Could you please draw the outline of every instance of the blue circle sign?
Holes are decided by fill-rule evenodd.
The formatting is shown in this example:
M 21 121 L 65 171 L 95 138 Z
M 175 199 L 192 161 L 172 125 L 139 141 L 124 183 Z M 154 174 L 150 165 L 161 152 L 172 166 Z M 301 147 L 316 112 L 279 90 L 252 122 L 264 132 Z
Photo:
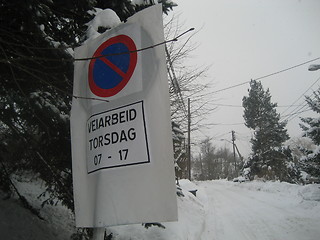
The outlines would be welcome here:
M 100 45 L 93 55 L 89 65 L 88 77 L 89 85 L 91 92 L 97 96 L 102 97 L 110 97 L 115 95 L 123 89 L 129 81 L 133 73 L 137 63 L 137 51 L 136 46 L 133 40 L 129 37 L 125 35 L 119 35 L 109 39 Z

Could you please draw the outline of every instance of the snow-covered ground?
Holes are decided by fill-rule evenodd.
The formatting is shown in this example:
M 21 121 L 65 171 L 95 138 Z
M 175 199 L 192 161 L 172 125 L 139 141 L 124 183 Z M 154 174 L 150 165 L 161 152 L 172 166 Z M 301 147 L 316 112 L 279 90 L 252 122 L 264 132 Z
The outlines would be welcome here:
M 229 182 L 224 180 L 199 182 L 192 183 L 187 180 L 181 180 L 180 184 L 185 196 L 178 198 L 179 215 L 179 222 L 163 223 L 165 229 L 153 226 L 147 229 L 140 224 L 125 226 L 109 227 L 107 233 L 113 232 L 113 239 L 120 240 L 140 240 L 144 239 L 167 240 L 230 240 L 249 240 L 253 239 L 266 240 L 318 240 L 320 235 L 320 184 L 302 186 L 277 182 L 257 182 L 259 181 L 241 183 Z M 0 200 L 0 228 L 1 238 L 9 240 L 14 239 L 68 239 L 74 230 L 73 226 L 73 219 L 69 211 L 59 204 L 54 207 L 49 206 L 42 209 L 40 213 L 47 220 L 43 221 L 38 219 L 20 206 L 17 201 L 9 200 Z M 39 195 L 41 185 L 32 183 L 16 183 L 27 198 L 31 199 L 32 194 Z M 39 208 L 40 200 L 31 202 Z M 197 189 L 196 196 L 192 195 L 189 191 Z
M 287 239 L 294 240 L 315 240 L 320 238 L 320 206 L 319 202 L 320 198 L 320 192 L 319 185 L 312 185 L 303 187 L 284 183 L 272 183 L 250 182 L 238 184 L 222 181 L 215 181 L 213 182 L 206 182 L 199 184 L 207 194 L 208 198 L 206 206 L 205 229 L 200 239 L 231 240 L 253 240 L 257 239 L 262 240 L 283 240 Z
M 44 182 L 34 180 L 32 176 L 25 176 L 23 177 L 14 177 L 12 180 L 19 191 L 35 209 L 40 210 L 40 216 L 44 219 L 42 220 L 35 215 L 31 213 L 31 211 L 23 207 L 21 203 L 17 198 L 5 199 L 5 195 L 0 191 L 0 239 L 7 240 L 70 240 L 71 235 L 76 231 L 74 224 L 74 217 L 71 211 L 63 206 L 58 202 L 54 203 L 54 205 L 45 205 L 42 209 L 41 204 L 47 198 L 46 196 L 40 197 L 44 190 Z
M 254 182 L 236 183 L 223 180 L 215 181 L 209 181 L 192 183 L 186 180 L 180 181 L 185 197 L 178 199 L 179 211 L 179 222 L 173 223 L 164 223 L 167 229 L 154 228 L 150 231 L 144 229 L 138 225 L 115 227 L 108 229 L 115 233 L 115 239 L 123 240 L 128 239 L 158 239 L 221 240 L 288 240 L 318 240 L 320 236 L 320 185 L 312 185 L 302 186 L 277 182 Z M 198 189 L 196 198 L 187 190 L 193 190 Z

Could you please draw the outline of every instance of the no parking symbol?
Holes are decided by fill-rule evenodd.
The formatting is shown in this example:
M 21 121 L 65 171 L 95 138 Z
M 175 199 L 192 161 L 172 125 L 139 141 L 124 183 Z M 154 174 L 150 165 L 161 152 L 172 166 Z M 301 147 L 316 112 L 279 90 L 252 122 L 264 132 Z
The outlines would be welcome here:
M 119 35 L 109 39 L 101 44 L 97 49 L 93 55 L 89 65 L 88 77 L 89 85 L 91 92 L 95 95 L 101 97 L 110 97 L 115 95 L 121 91 L 127 84 L 131 78 L 134 72 L 137 62 L 137 51 L 136 46 L 134 42 L 129 36 L 125 35 Z

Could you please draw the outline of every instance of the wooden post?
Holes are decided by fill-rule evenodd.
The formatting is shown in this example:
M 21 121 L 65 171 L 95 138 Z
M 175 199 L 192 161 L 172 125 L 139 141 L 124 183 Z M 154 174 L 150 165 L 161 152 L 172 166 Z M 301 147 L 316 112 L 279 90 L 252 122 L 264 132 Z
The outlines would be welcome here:
M 235 146 L 235 132 L 233 129 L 232 131 L 231 134 L 232 132 L 232 137 L 233 151 L 234 158 L 235 170 L 235 176 L 237 176 L 238 175 L 237 170 L 236 161 Z
M 191 180 L 191 148 L 190 131 L 191 121 L 190 104 L 190 98 L 188 98 L 188 174 L 190 182 Z
M 105 230 L 105 228 L 101 227 L 103 228 L 94 228 L 93 236 L 93 240 L 104 240 Z
M 202 159 L 201 153 L 199 153 L 200 166 L 201 178 L 200 180 L 204 180 L 203 177 L 203 172 Z

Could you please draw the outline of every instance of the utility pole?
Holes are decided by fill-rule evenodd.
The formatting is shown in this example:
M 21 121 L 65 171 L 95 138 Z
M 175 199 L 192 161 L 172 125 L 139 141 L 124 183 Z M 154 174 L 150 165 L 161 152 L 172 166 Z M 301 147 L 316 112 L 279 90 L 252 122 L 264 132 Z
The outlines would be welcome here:
M 203 175 L 202 159 L 201 153 L 199 153 L 200 166 L 200 170 L 201 174 L 200 177 L 201 175 L 200 180 L 204 180 Z
M 235 131 L 233 130 L 231 131 L 232 137 L 233 151 L 234 159 L 235 169 L 235 173 L 237 176 L 237 169 L 236 160 L 235 145 Z
M 188 175 L 190 182 L 191 180 L 191 149 L 190 132 L 191 121 L 190 104 L 190 98 L 188 98 L 188 150 L 187 148 L 188 152 L 188 165 L 187 163 L 188 169 Z

